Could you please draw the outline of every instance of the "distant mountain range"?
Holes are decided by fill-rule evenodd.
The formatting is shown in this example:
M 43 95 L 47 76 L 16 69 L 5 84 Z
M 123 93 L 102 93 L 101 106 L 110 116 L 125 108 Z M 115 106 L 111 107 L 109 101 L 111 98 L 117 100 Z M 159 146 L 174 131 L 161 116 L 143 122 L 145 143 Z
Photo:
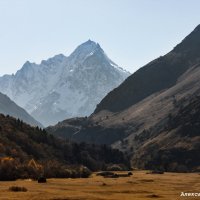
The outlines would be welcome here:
M 92 115 L 87 118 L 79 118 L 69 119 L 47 129 L 50 133 L 77 141 L 82 141 L 103 144 L 109 144 L 116 148 L 128 153 L 132 158 L 131 160 L 134 167 L 153 169 L 160 168 L 169 171 L 186 171 L 199 170 L 200 162 L 199 151 L 200 153 L 200 135 L 199 131 L 200 125 L 199 119 L 200 107 L 200 25 L 169 53 L 156 59 L 140 69 L 128 78 L 117 88 L 112 91 L 100 102 Z
M 23 109 L 13 102 L 10 98 L 5 95 L 1 93 L 0 94 L 0 113 L 4 114 L 5 115 L 9 115 L 21 120 L 22 120 L 27 123 L 33 126 L 36 126 L 43 127 L 41 123 L 38 122 Z
M 61 54 L 47 60 L 43 60 L 40 64 L 31 63 L 27 61 L 19 71 L 14 75 L 5 75 L 0 78 L 0 91 L 8 96 L 12 99 L 19 105 L 25 109 L 36 119 L 46 126 L 54 124 L 64 119 L 77 116 L 88 116 L 93 112 L 96 106 L 106 94 L 119 85 L 130 75 L 130 73 L 117 66 L 114 62 L 109 59 L 98 43 L 89 40 L 79 46 L 78 46 L 72 54 L 68 57 Z

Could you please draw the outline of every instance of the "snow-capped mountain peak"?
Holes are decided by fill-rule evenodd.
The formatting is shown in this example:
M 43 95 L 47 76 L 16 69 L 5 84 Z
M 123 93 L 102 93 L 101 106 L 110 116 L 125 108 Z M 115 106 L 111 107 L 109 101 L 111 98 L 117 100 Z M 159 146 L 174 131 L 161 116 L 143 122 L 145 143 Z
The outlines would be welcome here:
M 89 40 L 83 43 L 76 48 L 69 57 L 69 59 L 71 63 L 70 64 L 72 65 L 76 63 L 74 62 L 83 63 L 86 58 L 93 55 L 94 53 L 98 51 L 103 52 L 103 51 L 98 43 L 94 42 L 89 39 Z
M 38 120 L 43 124 L 46 125 L 54 124 L 63 119 L 72 117 L 89 115 L 93 112 L 96 106 L 106 94 L 119 85 L 130 74 L 123 70 L 110 60 L 98 43 L 88 40 L 77 47 L 69 57 L 67 57 L 62 54 L 57 55 L 47 60 L 44 60 L 39 64 L 27 62 L 23 65 L 21 69 L 14 75 L 0 77 L 0 92 L 5 93 L 19 105 L 24 108 Z

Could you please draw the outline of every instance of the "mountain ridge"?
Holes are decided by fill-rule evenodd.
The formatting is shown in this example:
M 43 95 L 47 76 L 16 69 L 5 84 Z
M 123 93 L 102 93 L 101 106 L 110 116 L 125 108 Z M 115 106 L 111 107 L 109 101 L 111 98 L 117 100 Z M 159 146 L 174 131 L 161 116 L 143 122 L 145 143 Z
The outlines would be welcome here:
M 21 69 L 17 71 L 15 75 L 11 76 L 5 75 L 7 76 L 0 77 L 0 91 L 8 95 L 11 99 L 15 99 L 16 103 L 27 110 L 32 116 L 45 125 L 54 124 L 66 118 L 78 116 L 86 116 L 92 113 L 96 106 L 105 95 L 111 90 L 121 84 L 125 78 L 131 74 L 119 67 L 109 59 L 99 44 L 90 40 L 80 45 L 67 57 L 62 54 L 57 55 L 47 60 L 43 60 L 40 64 L 31 63 L 28 61 L 23 65 Z
M 93 113 L 97 113 L 102 110 L 108 110 L 116 112 L 121 111 L 136 103 L 140 101 L 146 97 L 154 93 L 170 87 L 174 85 L 178 78 L 182 74 L 194 63 L 199 61 L 200 54 L 197 52 L 200 52 L 200 37 L 198 37 L 200 33 L 200 25 L 198 25 L 186 38 L 171 51 L 164 56 L 162 56 L 152 61 L 134 73 L 130 76 L 123 82 L 121 86 L 110 92 L 99 104 Z M 131 86 L 131 90 L 127 90 L 128 86 Z M 121 93 L 118 98 L 117 93 Z M 115 98 L 114 102 L 111 100 Z M 179 54 L 182 49 L 181 55 Z

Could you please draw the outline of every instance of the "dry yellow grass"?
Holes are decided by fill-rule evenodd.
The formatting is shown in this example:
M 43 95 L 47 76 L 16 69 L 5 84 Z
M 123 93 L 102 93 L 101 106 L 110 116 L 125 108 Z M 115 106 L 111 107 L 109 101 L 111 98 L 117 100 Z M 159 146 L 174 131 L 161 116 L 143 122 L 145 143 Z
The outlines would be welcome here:
M 168 200 L 191 199 L 200 199 L 200 197 L 180 197 L 181 192 L 200 192 L 200 175 L 193 173 L 184 174 L 170 173 L 166 173 L 162 175 L 154 174 L 148 174 L 144 171 L 134 171 L 133 176 L 129 177 L 123 177 L 115 179 L 113 178 L 105 178 L 94 175 L 90 178 L 86 179 L 49 179 L 46 184 L 38 184 L 36 181 L 20 180 L 12 182 L 0 182 L 0 199 L 3 200 L 63 200 L 133 200 L 156 199 Z M 13 192 L 9 191 L 9 186 L 24 186 L 29 190 L 26 192 Z

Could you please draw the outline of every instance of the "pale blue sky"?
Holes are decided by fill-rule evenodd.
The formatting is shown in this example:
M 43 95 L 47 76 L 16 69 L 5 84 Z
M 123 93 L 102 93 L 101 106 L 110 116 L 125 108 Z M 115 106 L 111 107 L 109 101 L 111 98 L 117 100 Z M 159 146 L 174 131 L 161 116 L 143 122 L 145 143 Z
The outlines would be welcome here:
M 197 26 L 200 22 L 200 0 L 0 0 L 0 75 L 7 73 L 14 73 L 28 60 L 32 62 L 40 63 L 41 60 L 46 59 L 60 53 L 68 55 L 80 44 L 90 39 L 98 42 L 110 58 L 119 65 L 132 72 L 154 59 L 168 52 Z

